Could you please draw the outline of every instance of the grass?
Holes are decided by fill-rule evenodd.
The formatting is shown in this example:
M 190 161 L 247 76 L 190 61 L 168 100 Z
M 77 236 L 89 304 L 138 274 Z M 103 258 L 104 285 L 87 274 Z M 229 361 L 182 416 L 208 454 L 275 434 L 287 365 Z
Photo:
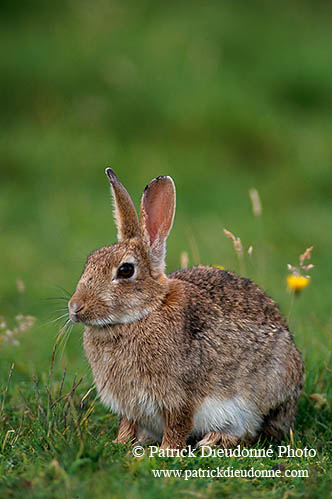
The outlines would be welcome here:
M 116 435 L 117 418 L 102 408 L 89 384 L 83 378 L 68 380 L 65 371 L 60 379 L 54 378 L 52 372 L 40 379 L 35 376 L 28 382 L 15 382 L 14 370 L 10 373 L 9 388 L 4 390 L 1 408 L 1 424 L 4 437 L 1 446 L 2 497 L 100 497 L 167 497 L 176 495 L 187 497 L 214 497 L 223 495 L 259 497 L 268 493 L 270 497 L 327 497 L 332 479 L 326 471 L 331 464 L 330 444 L 331 438 L 330 412 L 326 404 L 318 409 L 308 395 L 312 392 L 331 391 L 331 373 L 327 376 L 326 367 L 315 368 L 308 373 L 305 389 L 299 403 L 299 414 L 293 442 L 282 442 L 296 449 L 316 449 L 317 456 L 308 458 L 296 457 L 279 457 L 277 445 L 272 445 L 273 457 L 257 458 L 220 458 L 216 457 L 178 458 L 148 457 L 134 458 L 130 446 L 118 445 L 111 442 Z M 309 478 L 261 478 L 243 479 L 237 478 L 205 479 L 153 478 L 152 470 L 159 469 L 183 470 L 188 475 L 198 470 L 211 470 L 218 467 L 225 469 L 229 467 L 234 470 L 279 470 L 283 473 L 287 470 L 306 470 Z M 269 448 L 269 442 L 256 444 L 255 449 Z
M 58 2 L 53 5 L 36 0 L 17 9 L 14 2 L 3 2 L 0 37 L 3 50 L 0 60 L 2 95 L 0 123 L 1 165 L 0 223 L 1 253 L 0 312 L 8 325 L 0 331 L 0 497 L 220 497 L 329 497 L 331 486 L 331 309 L 330 304 L 332 235 L 331 230 L 332 137 L 331 6 L 325 2 L 229 2 L 139 2 Z M 223 227 L 240 237 L 245 249 L 253 245 L 253 254 L 243 270 L 277 300 L 285 317 L 289 315 L 291 300 L 286 290 L 286 263 L 297 264 L 298 255 L 313 244 L 311 284 L 294 300 L 289 323 L 306 363 L 306 380 L 294 432 L 294 446 L 317 449 L 316 458 L 211 459 L 133 458 L 129 447 L 115 445 L 117 418 L 104 408 L 96 397 L 89 368 L 83 354 L 79 326 L 53 351 L 61 321 L 52 322 L 64 313 L 66 292 L 73 292 L 88 252 L 116 240 L 104 167 L 111 165 L 132 194 L 136 207 L 145 184 L 160 173 L 172 175 L 177 185 L 177 217 L 168 244 L 168 271 L 178 268 L 182 251 L 188 251 L 189 263 L 217 264 L 239 272 L 239 265 L 231 242 L 223 235 Z M 199 479 L 153 478 L 151 469 L 212 469 L 218 466 L 241 469 L 256 468 L 308 469 L 310 478 Z M 263 217 L 253 217 L 248 192 L 254 186 L 262 198 Z M 22 332 L 15 317 L 20 314 L 36 317 L 36 323 Z M 16 330 L 17 345 L 3 340 L 5 330 Z M 17 288 L 16 280 L 24 282 L 24 293 Z

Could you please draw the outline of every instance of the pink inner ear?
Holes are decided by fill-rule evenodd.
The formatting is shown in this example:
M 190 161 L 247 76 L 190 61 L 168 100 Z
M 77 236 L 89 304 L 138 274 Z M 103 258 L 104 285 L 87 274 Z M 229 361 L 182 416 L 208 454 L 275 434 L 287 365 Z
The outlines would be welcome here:
M 174 207 L 174 195 L 172 185 L 157 181 L 149 187 L 145 194 L 144 199 L 145 225 L 149 235 L 151 245 L 153 244 L 158 234 L 163 238 L 166 238 L 171 226 Z

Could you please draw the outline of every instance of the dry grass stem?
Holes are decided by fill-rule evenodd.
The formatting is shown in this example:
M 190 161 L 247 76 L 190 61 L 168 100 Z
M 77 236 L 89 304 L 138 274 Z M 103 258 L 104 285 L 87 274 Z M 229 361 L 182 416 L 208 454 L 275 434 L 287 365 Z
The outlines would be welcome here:
M 187 269 L 189 265 L 189 257 L 187 251 L 182 251 L 180 257 L 180 267 L 183 269 Z
M 260 198 L 258 191 L 254 188 L 251 188 L 249 191 L 249 195 L 251 200 L 252 206 L 252 208 L 254 216 L 259 217 L 262 215 L 262 206 Z

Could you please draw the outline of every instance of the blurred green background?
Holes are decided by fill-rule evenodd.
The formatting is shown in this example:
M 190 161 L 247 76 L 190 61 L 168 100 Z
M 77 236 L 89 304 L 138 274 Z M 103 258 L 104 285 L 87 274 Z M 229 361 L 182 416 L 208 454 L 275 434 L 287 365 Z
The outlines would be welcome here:
M 314 245 L 312 281 L 293 306 L 291 321 L 297 343 L 307 358 L 324 362 L 331 343 L 331 319 L 332 175 L 332 6 L 329 2 L 289 1 L 228 1 L 188 2 L 80 1 L 34 2 L 3 2 L 0 23 L 1 62 L 1 160 L 0 233 L 1 242 L 0 313 L 11 326 L 17 313 L 36 315 L 36 326 L 19 337 L 20 345 L 0 343 L 3 371 L 15 360 L 17 375 L 47 370 L 59 325 L 48 322 L 62 313 L 50 298 L 64 295 L 58 286 L 73 291 L 87 256 L 92 250 L 116 241 L 108 185 L 103 169 L 111 165 L 128 189 L 137 207 L 144 186 L 155 176 L 167 174 L 174 178 L 177 188 L 177 216 L 168 244 L 168 271 L 178 268 L 182 251 L 188 251 L 191 263 L 219 264 L 237 272 L 237 261 L 231 242 L 223 235 L 223 226 L 240 236 L 245 247 L 253 245 L 252 262 L 247 262 L 246 273 L 266 289 L 280 303 L 283 314 L 288 315 L 290 300 L 285 283 L 287 263 L 295 264 L 307 246 Z M 76 325 L 62 355 L 55 360 L 59 374 L 65 364 L 71 373 L 89 373 L 81 346 L 81 327 Z M 262 221 L 253 216 L 247 190 L 257 187 L 263 203 Z M 16 279 L 24 281 L 25 293 L 18 293 Z

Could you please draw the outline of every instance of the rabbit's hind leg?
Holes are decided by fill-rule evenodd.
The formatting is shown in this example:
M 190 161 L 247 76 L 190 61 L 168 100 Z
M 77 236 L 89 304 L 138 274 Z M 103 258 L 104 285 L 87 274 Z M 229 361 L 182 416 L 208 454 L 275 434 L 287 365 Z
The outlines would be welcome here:
M 263 436 L 277 440 L 279 440 L 288 435 L 290 429 L 294 422 L 296 413 L 296 406 L 297 400 L 294 396 L 294 399 L 289 400 L 285 402 L 276 408 L 270 411 L 268 415 L 265 417 L 263 427 L 261 432 Z

